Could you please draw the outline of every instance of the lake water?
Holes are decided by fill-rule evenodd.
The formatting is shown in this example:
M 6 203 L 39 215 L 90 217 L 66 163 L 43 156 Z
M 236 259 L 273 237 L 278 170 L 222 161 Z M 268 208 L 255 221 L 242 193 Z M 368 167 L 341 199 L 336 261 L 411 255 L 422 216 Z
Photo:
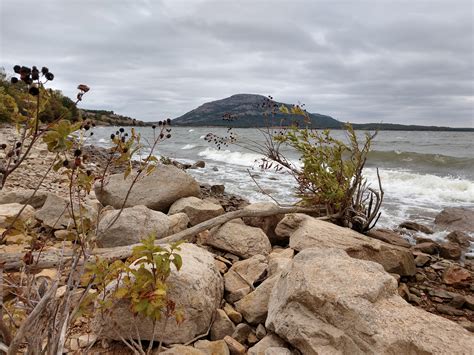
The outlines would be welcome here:
M 434 218 L 443 208 L 463 206 L 474 208 L 474 132 L 422 132 L 380 131 L 375 139 L 364 173 L 370 183 L 377 187 L 376 168 L 379 168 L 385 194 L 381 217 L 377 226 L 382 227 L 394 228 L 404 221 L 410 220 L 432 225 Z M 262 142 L 263 136 L 257 129 L 232 129 L 238 138 L 239 145 L 230 145 L 219 150 L 216 146 L 205 141 L 206 134 L 211 133 L 222 136 L 228 134 L 226 128 L 188 127 L 172 127 L 172 137 L 157 147 L 156 154 L 185 162 L 205 161 L 207 166 L 203 169 L 188 170 L 197 180 L 214 184 L 225 184 L 226 191 L 240 195 L 252 201 L 268 201 L 269 197 L 263 194 L 252 180 L 249 173 L 257 180 L 260 186 L 282 203 L 290 203 L 296 201 L 294 194 L 295 181 L 287 174 L 261 170 L 258 166 L 260 155 L 249 150 L 252 141 Z M 110 127 L 96 127 L 89 143 L 108 147 L 110 134 L 115 132 L 118 128 Z M 150 141 L 154 135 L 151 127 L 140 127 L 135 129 Z M 286 149 L 285 154 L 290 160 L 297 161 L 299 156 L 292 149 Z M 332 131 L 335 137 L 344 139 L 344 131 Z M 438 232 L 431 238 L 442 239 L 447 232 Z

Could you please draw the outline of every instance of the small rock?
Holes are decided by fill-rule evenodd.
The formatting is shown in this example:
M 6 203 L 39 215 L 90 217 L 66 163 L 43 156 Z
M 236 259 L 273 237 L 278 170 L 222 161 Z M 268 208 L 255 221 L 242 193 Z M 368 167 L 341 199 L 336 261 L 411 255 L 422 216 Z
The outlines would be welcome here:
M 462 254 L 462 251 L 459 245 L 451 242 L 446 242 L 448 243 L 443 243 L 439 244 L 439 253 L 441 257 L 448 259 L 455 260 L 459 260 Z
M 242 320 L 242 314 L 236 311 L 230 304 L 226 303 L 223 309 L 231 321 L 235 323 L 235 324 L 239 324 Z
M 248 350 L 248 355 L 256 355 L 265 354 L 265 352 L 268 348 L 275 347 L 283 347 L 285 346 L 285 342 L 279 337 L 275 334 L 270 334 L 266 336 L 255 345 Z
M 249 334 L 247 339 L 247 343 L 251 346 L 257 343 L 259 340 L 256 336 L 256 334 L 252 332 L 252 333 Z
M 374 229 L 376 230 L 371 230 L 368 234 L 369 237 L 375 238 L 383 241 L 387 243 L 404 247 L 409 248 L 411 247 L 411 244 L 397 233 L 391 230 L 387 229 Z
M 205 164 L 206 165 L 204 161 L 200 160 L 198 161 L 197 161 L 190 167 L 191 169 L 200 168 L 205 168 Z
M 240 343 L 236 340 L 229 336 L 225 336 L 224 340 L 227 344 L 231 355 L 245 355 L 246 350 L 245 346 Z
M 207 355 L 207 353 L 199 349 L 196 349 L 190 346 L 178 345 L 177 345 L 165 351 L 160 353 L 160 355 Z
M 210 330 L 210 340 L 218 340 L 223 339 L 227 335 L 232 335 L 235 329 L 235 326 L 232 322 L 227 315 L 224 310 L 218 309 L 216 313 L 215 318 Z
M 216 196 L 220 196 L 224 194 L 225 190 L 225 186 L 223 185 L 213 185 L 210 187 L 211 195 Z M 218 171 L 217 169 L 216 171 Z
M 249 335 L 249 334 L 253 332 L 252 328 L 249 325 L 245 323 L 241 323 L 236 326 L 236 327 L 232 335 L 232 339 L 233 338 L 239 342 L 244 343 L 247 339 Z
M 418 244 L 413 247 L 413 250 L 428 254 L 433 255 L 438 253 L 439 247 L 437 243 L 433 242 L 423 242 Z
M 194 342 L 194 347 L 202 351 L 207 355 L 229 355 L 230 353 L 229 349 L 226 342 L 223 340 L 212 341 L 204 340 L 200 340 L 195 343 Z
M 181 212 L 186 214 L 189 217 L 190 225 L 194 226 L 204 221 L 211 219 L 220 215 L 224 213 L 224 209 L 219 205 L 192 196 L 188 197 L 182 198 L 173 203 L 170 208 L 168 214 L 171 215 Z
M 236 262 L 234 264 L 224 276 L 224 281 L 226 294 L 226 299 L 231 302 L 236 302 L 244 296 L 252 291 L 253 284 L 261 279 L 267 270 L 267 261 L 265 256 L 261 255 L 256 255 L 248 259 Z
M 474 332 L 474 322 L 467 320 L 463 320 L 459 322 L 458 322 L 462 327 L 471 332 Z
M 465 298 L 464 296 L 459 294 L 455 294 L 452 299 L 449 303 L 448 306 L 458 309 L 462 308 L 465 302 Z
M 418 231 L 427 234 L 433 234 L 434 232 L 432 229 L 422 224 L 416 222 L 406 221 L 408 222 L 404 222 L 398 226 L 401 228 L 404 228 L 410 230 Z
M 471 280 L 471 273 L 467 270 L 459 266 L 454 265 L 446 269 L 443 274 L 442 277 L 444 283 L 449 285 L 458 286 L 465 284 Z
M 263 355 L 292 355 L 292 352 L 288 349 L 284 347 L 270 347 L 265 350 L 265 354 Z
M 451 231 L 459 230 L 470 233 L 474 233 L 474 210 L 467 208 L 455 208 L 445 208 L 441 213 L 437 215 L 435 219 L 435 223 L 437 226 L 445 229 Z
M 432 289 L 428 289 L 428 294 L 433 297 L 438 297 L 444 299 L 449 299 L 449 300 L 453 298 L 454 294 L 445 290 L 441 289 L 434 289 L 430 288 Z
M 215 262 L 216 266 L 221 274 L 225 274 L 228 270 L 228 266 L 223 262 L 221 261 L 216 259 Z
M 454 316 L 460 316 L 464 315 L 464 312 L 460 310 L 458 310 L 450 306 L 442 304 L 437 304 L 436 307 L 437 311 L 443 314 Z
M 168 216 L 169 226 L 168 235 L 171 235 L 187 229 L 188 226 L 190 221 L 189 222 L 189 217 L 184 213 L 175 213 L 177 214 L 170 215 Z
M 10 224 L 19 212 L 23 207 L 24 205 L 17 203 L 11 203 L 5 204 L 0 205 L 0 228 L 6 228 L 10 226 Z M 29 205 L 27 205 L 17 220 L 16 224 L 20 225 L 28 223 L 33 221 L 33 216 L 35 215 L 35 211 L 33 207 Z
M 465 307 L 471 310 L 474 310 L 474 296 L 470 295 L 466 295 L 465 298 Z
M 263 339 L 266 336 L 267 332 L 263 324 L 259 324 L 256 329 L 256 335 L 259 340 Z
M 415 258 L 415 263 L 417 267 L 422 267 L 426 265 L 431 259 L 431 258 L 428 254 L 422 253 L 418 253 Z
M 446 239 L 453 243 L 454 243 L 465 249 L 469 248 L 470 246 L 471 241 L 474 241 L 469 235 L 461 231 L 453 231 L 446 236 Z

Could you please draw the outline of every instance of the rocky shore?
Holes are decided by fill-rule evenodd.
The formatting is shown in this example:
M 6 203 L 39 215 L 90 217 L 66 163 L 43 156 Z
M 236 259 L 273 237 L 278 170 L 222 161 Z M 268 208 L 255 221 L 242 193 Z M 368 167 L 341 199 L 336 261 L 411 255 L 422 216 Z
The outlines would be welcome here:
M 429 238 L 430 228 L 411 222 L 403 223 L 398 230 L 374 230 L 367 236 L 303 214 L 293 214 L 239 218 L 197 234 L 191 242 L 182 245 L 183 268 L 179 271 L 172 270 L 169 280 L 169 295 L 183 309 L 185 318 L 182 324 L 159 322 L 157 339 L 165 344 L 164 354 L 245 354 L 258 355 L 320 354 L 471 354 L 474 347 L 474 261 L 465 257 L 474 233 L 474 211 L 463 209 L 447 209 L 436 218 L 436 227 L 451 231 L 447 242 L 436 242 Z M 250 204 L 243 198 L 226 194 L 223 186 L 197 182 L 180 167 L 163 164 L 135 186 L 121 215 L 112 229 L 107 229 L 108 222 L 116 216 L 129 186 L 118 168 L 103 189 L 96 188 L 87 201 L 85 213 L 99 217 L 98 229 L 103 231 L 97 241 L 100 248 L 132 245 L 153 231 L 160 239 L 234 210 L 244 209 L 255 211 L 273 208 L 269 203 Z M 105 316 L 97 316 L 91 320 L 79 316 L 67 342 L 68 352 L 80 353 L 90 346 L 90 353 L 115 354 L 129 352 L 119 339 L 139 336 L 144 341 L 151 339 L 153 328 L 150 320 L 133 316 L 128 305 L 123 302 Z M 29 221 L 45 243 L 45 252 L 72 245 L 67 241 L 71 220 L 65 211 L 68 181 L 61 174 L 52 172 L 44 181 L 36 197 L 21 216 Z M 16 171 L 0 196 L 0 227 L 4 228 L 26 201 L 53 159 L 43 146 L 34 150 L 27 163 Z M 0 254 L 24 251 L 30 238 L 27 234 L 8 237 L 0 248 Z M 103 166 L 108 154 L 106 150 L 90 147 L 84 151 L 92 168 Z M 56 269 L 43 269 L 36 277 L 52 280 L 56 275 Z M 407 233 L 417 241 L 415 246 L 408 242 Z M 9 135 L 2 129 L 0 139 L 7 140 Z M 5 273 L 5 278 L 16 278 L 17 273 Z M 3 297 L 7 299 L 9 289 L 4 287 Z M 62 297 L 63 284 L 55 296 Z

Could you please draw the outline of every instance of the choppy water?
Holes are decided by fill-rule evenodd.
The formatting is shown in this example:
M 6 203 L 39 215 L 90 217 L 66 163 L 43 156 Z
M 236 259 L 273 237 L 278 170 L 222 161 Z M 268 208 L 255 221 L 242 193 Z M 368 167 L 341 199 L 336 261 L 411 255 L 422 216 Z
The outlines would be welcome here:
M 377 135 L 364 172 L 369 182 L 376 184 L 376 167 L 379 168 L 385 195 L 379 226 L 393 228 L 403 221 L 412 220 L 431 225 L 437 213 L 446 207 L 462 206 L 474 208 L 474 132 L 417 132 L 383 131 Z M 268 197 L 262 194 L 249 175 L 249 171 L 260 185 L 276 199 L 283 203 L 296 201 L 293 195 L 295 183 L 292 177 L 286 174 L 259 170 L 258 165 L 260 155 L 247 149 L 253 141 L 262 141 L 262 134 L 257 129 L 233 129 L 239 138 L 240 146 L 232 145 L 220 150 L 205 141 L 204 136 L 210 132 L 222 136 L 227 134 L 226 128 L 184 127 L 172 127 L 172 139 L 157 147 L 156 154 L 186 162 L 200 160 L 207 162 L 204 169 L 189 170 L 198 180 L 210 183 L 225 184 L 226 191 L 241 195 L 253 201 L 268 201 Z M 90 143 L 106 147 L 109 143 L 109 136 L 117 129 L 112 127 L 98 127 Z M 135 128 L 146 138 L 152 139 L 152 127 Z M 285 153 L 290 160 L 297 161 L 298 157 L 295 151 L 287 149 Z M 344 134 L 341 130 L 332 132 L 337 138 L 344 139 Z M 447 233 L 440 232 L 432 237 L 441 240 Z

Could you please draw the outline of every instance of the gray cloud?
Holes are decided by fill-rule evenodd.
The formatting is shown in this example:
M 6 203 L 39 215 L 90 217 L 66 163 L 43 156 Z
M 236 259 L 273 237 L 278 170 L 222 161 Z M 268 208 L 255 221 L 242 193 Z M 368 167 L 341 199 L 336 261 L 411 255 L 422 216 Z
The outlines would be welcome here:
M 384 122 L 474 127 L 474 55 L 473 2 L 469 0 L 441 1 L 404 1 L 394 0 L 334 1 L 298 0 L 288 1 L 164 0 L 160 1 L 90 0 L 74 1 L 46 0 L 39 2 L 16 0 L 2 0 L 0 4 L 0 47 L 1 63 L 9 72 L 14 64 L 48 66 L 56 75 L 55 86 L 74 97 L 76 84 L 83 82 L 93 87 L 82 105 L 89 108 L 110 109 L 142 120 L 152 120 L 179 116 L 205 102 L 242 92 L 268 94 L 283 102 L 304 102 L 309 111 L 327 114 L 343 121 L 364 122 Z

